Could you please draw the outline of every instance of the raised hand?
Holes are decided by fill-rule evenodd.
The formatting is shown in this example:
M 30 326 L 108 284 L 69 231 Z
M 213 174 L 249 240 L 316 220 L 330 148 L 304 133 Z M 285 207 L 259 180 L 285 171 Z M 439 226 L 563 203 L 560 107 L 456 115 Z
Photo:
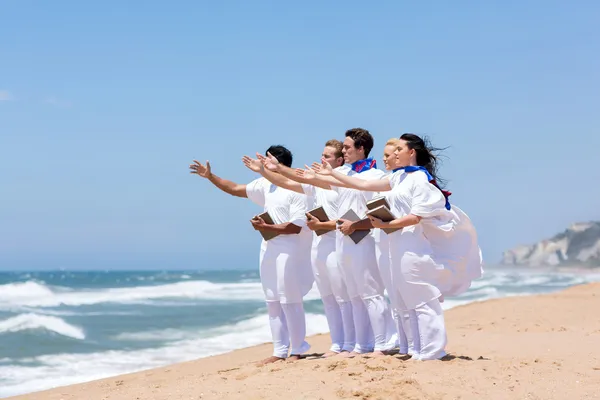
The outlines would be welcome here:
M 332 170 L 333 170 L 330 164 L 323 158 L 321 160 L 321 164 L 317 163 L 313 163 L 312 168 L 315 172 L 321 175 L 332 175 Z
M 265 168 L 271 171 L 277 171 L 279 164 L 278 160 L 269 153 L 267 153 L 269 157 L 266 157 L 258 153 L 256 153 L 258 158 L 261 162 L 264 167 Z
M 246 167 L 254 172 L 260 173 L 262 166 L 262 162 L 257 159 L 252 159 L 251 157 L 247 156 L 243 156 L 242 161 Z
M 193 164 L 190 164 L 189 168 L 191 169 L 190 173 L 199 175 L 200 176 L 207 179 L 211 177 L 212 175 L 211 171 L 211 167 L 209 161 L 206 161 L 206 165 L 204 165 L 196 160 L 193 160 Z
M 316 178 L 316 174 L 311 168 L 306 165 L 305 166 L 306 169 L 302 169 L 298 168 L 294 171 L 296 171 L 296 175 L 307 180 L 312 180 Z
M 269 152 L 267 152 L 267 157 L 270 163 L 277 167 L 279 167 L 280 162 L 279 161 L 278 159 Z

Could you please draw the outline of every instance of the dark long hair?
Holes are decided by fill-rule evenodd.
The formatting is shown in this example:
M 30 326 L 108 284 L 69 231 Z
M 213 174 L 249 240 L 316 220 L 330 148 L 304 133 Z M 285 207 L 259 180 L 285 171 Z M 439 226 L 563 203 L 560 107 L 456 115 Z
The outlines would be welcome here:
M 446 149 L 437 148 L 433 147 L 427 138 L 421 138 L 420 136 L 410 133 L 405 133 L 399 138 L 406 142 L 409 149 L 415 150 L 417 155 L 417 165 L 420 166 L 425 167 L 436 182 L 439 188 L 445 186 L 445 181 L 438 175 L 439 157 L 439 153 Z

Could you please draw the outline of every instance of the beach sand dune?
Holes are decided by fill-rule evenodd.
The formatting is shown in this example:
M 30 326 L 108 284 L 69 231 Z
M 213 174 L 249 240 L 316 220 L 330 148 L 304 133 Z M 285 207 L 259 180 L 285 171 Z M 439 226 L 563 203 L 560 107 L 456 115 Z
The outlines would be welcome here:
M 253 363 L 271 354 L 271 345 L 266 344 L 236 351 L 222 355 L 131 374 L 14 397 L 13 399 L 43 400 L 98 399 L 114 400 L 179 399 L 410 399 L 418 400 L 437 399 L 539 399 L 600 399 L 600 283 L 574 287 L 555 294 L 497 299 L 455 308 L 446 313 L 450 356 L 444 361 L 423 362 L 407 360 L 400 356 L 320 359 L 314 356 L 297 362 L 284 362 L 258 367 Z M 318 335 L 310 338 L 314 354 L 327 351 L 328 335 Z

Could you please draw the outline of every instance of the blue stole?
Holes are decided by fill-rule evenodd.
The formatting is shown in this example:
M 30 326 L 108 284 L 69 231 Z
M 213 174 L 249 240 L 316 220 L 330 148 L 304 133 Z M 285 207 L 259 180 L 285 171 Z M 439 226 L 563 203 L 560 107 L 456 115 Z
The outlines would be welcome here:
M 377 168 L 375 159 L 371 158 L 365 158 L 367 159 L 359 160 L 351 164 L 351 166 L 352 170 L 358 173 L 360 173 L 368 170 L 373 168 Z

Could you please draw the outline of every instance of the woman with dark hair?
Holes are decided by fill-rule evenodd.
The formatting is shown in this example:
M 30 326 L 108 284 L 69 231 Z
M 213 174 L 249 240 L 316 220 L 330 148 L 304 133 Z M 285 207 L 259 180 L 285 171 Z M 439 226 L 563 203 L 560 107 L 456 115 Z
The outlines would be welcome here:
M 451 206 L 448 200 L 450 193 L 442 190 L 437 184 L 437 159 L 432 150 L 422 138 L 413 134 L 402 134 L 395 152 L 397 165 L 392 174 L 379 180 L 367 181 L 340 174 L 323 164 L 315 167 L 318 173 L 332 176 L 342 184 L 352 188 L 368 191 L 392 191 L 386 196 L 396 220 L 385 222 L 370 216 L 373 226 L 377 228 L 401 228 L 388 235 L 390 252 L 392 283 L 392 288 L 401 300 L 397 306 L 409 312 L 414 351 L 413 358 L 424 360 L 439 359 L 445 355 L 446 331 L 440 302 L 444 296 L 458 295 L 469 288 L 472 280 L 480 277 L 482 272 L 482 261 L 475 230 L 466 214 L 456 206 Z

